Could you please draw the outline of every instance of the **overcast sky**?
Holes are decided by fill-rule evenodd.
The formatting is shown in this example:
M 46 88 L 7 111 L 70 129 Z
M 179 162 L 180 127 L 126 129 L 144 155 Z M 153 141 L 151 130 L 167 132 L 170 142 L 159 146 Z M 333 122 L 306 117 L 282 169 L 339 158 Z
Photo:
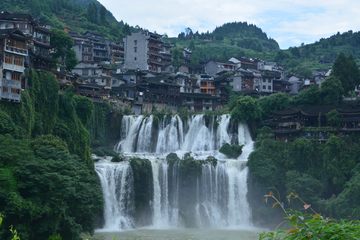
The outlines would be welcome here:
M 346 31 L 352 30 L 356 32 L 360 30 L 360 0 L 133 0 L 129 1 L 109 0 L 99 0 L 115 17 L 118 21 L 122 20 L 132 26 L 138 25 L 153 32 L 155 31 L 160 34 L 166 33 L 170 37 L 175 37 L 187 27 L 190 27 L 194 32 L 199 31 L 199 33 L 214 30 L 216 26 L 220 26 L 225 23 L 232 22 L 246 22 L 254 24 L 263 30 L 270 37 L 276 40 L 279 44 L 281 49 L 286 49 L 292 46 L 299 46 L 303 42 L 306 44 L 315 42 L 321 38 L 326 38 L 338 32 L 342 33 Z

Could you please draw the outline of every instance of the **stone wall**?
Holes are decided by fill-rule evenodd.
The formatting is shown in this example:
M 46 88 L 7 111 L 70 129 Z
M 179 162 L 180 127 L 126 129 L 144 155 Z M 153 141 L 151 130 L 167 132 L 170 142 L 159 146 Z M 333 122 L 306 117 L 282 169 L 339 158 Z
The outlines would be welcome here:
M 155 108 L 159 111 L 164 110 L 162 109 L 169 110 L 170 110 L 175 113 L 177 111 L 178 107 L 177 105 L 161 103 L 151 103 L 145 102 L 147 103 L 143 103 L 142 108 L 142 113 L 151 113 L 153 109 L 154 108 Z

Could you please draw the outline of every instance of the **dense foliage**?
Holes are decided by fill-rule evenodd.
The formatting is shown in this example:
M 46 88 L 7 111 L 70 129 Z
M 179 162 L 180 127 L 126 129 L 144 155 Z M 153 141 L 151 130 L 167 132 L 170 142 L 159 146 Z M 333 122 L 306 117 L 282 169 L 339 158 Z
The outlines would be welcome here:
M 5 216 L 1 230 L 1 238 L 7 239 L 10 233 L 7 228 L 12 224 L 18 231 L 21 239 L 46 239 L 52 235 L 60 234 L 63 239 L 78 239 L 81 232 L 87 232 L 92 233 L 94 229 L 94 218 L 102 208 L 102 193 L 93 169 L 93 162 L 90 156 L 90 135 L 85 127 L 90 121 L 94 107 L 92 101 L 82 96 L 75 96 L 73 92 L 74 88 L 70 87 L 63 93 L 59 93 L 59 87 L 54 75 L 50 73 L 31 70 L 27 73 L 28 81 L 28 90 L 22 92 L 22 98 L 20 103 L 0 102 L 0 180 L 0 211 Z
M 359 186 L 360 154 L 359 135 L 346 138 L 342 138 L 332 135 L 324 145 L 315 140 L 302 139 L 295 139 L 295 141 L 286 143 L 279 141 L 274 141 L 269 138 L 258 138 L 262 140 L 257 143 L 257 148 L 251 153 L 247 164 L 250 169 L 254 186 L 262 192 L 269 191 L 267 190 L 272 184 L 278 189 L 282 200 L 287 195 L 294 191 L 315 209 L 322 213 L 335 218 L 343 218 L 343 216 L 350 216 L 354 219 L 360 219 L 360 210 L 355 199 L 360 197 L 357 190 Z M 301 203 L 293 201 L 290 203 L 285 203 L 285 208 L 290 207 L 294 209 L 300 209 Z
M 0 135 L 1 154 L 0 161 L 0 173 L 2 181 L 0 183 L 0 210 L 4 216 L 4 220 L 1 229 L 0 235 L 2 239 L 10 238 L 9 226 L 13 225 L 18 231 L 21 239 L 46 239 L 52 235 L 60 234 L 63 239 L 78 239 L 81 232 L 93 233 L 95 216 L 102 210 L 103 202 L 101 188 L 97 183 L 97 179 L 93 171 L 87 167 L 81 159 L 75 155 L 69 154 L 67 149 L 62 150 L 67 144 L 56 137 L 47 136 L 46 141 L 35 138 L 35 144 L 29 144 L 27 140 L 18 140 L 8 135 Z
M 2 0 L 0 3 L 0 9 L 5 10 L 31 14 L 35 17 L 40 19 L 40 24 L 50 24 L 53 28 L 62 29 L 66 27 L 71 31 L 83 34 L 87 31 L 91 31 L 101 33 L 105 38 L 117 41 L 121 41 L 123 37 L 132 32 L 137 31 L 141 28 L 137 27 L 131 27 L 122 21 L 118 22 L 110 11 L 106 10 L 104 6 L 95 0 L 41 0 L 43 1 L 35 0 L 30 1 L 20 0 L 13 1 L 9 0 Z M 130 33 L 125 29 L 126 25 Z

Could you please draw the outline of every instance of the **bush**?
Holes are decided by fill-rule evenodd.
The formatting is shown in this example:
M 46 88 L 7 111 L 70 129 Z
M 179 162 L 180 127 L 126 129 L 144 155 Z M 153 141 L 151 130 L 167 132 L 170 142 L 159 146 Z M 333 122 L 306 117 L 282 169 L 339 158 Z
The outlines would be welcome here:
M 223 143 L 222 147 L 220 148 L 219 152 L 224 154 L 225 155 L 229 158 L 237 158 L 241 155 L 242 151 L 242 149 L 243 145 L 239 145 L 233 144 L 235 145 L 231 145 L 228 143 Z

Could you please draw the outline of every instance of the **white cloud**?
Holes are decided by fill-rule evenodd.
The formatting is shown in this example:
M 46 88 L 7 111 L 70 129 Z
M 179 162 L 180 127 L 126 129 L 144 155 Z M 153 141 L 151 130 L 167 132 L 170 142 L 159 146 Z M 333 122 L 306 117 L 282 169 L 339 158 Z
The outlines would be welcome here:
M 342 32 L 350 30 L 359 31 L 360 13 L 360 1 L 354 0 L 345 0 L 341 1 L 335 0 L 275 0 L 271 1 L 265 0 L 255 0 L 251 1 L 239 0 L 225 0 L 221 1 L 215 0 L 155 0 L 151 1 L 137 0 L 128 1 L 100 0 L 105 7 L 110 10 L 117 19 L 128 23 L 133 26 L 138 25 L 151 31 L 155 31 L 159 33 L 166 33 L 170 36 L 177 36 L 185 27 L 189 27 L 194 31 L 204 32 L 214 30 L 216 27 L 228 22 L 239 21 L 256 24 L 259 27 L 271 37 L 282 43 L 278 39 L 287 38 L 298 39 L 293 43 L 302 42 L 306 42 L 307 39 L 313 39 L 318 40 L 319 37 L 328 37 L 338 31 Z

